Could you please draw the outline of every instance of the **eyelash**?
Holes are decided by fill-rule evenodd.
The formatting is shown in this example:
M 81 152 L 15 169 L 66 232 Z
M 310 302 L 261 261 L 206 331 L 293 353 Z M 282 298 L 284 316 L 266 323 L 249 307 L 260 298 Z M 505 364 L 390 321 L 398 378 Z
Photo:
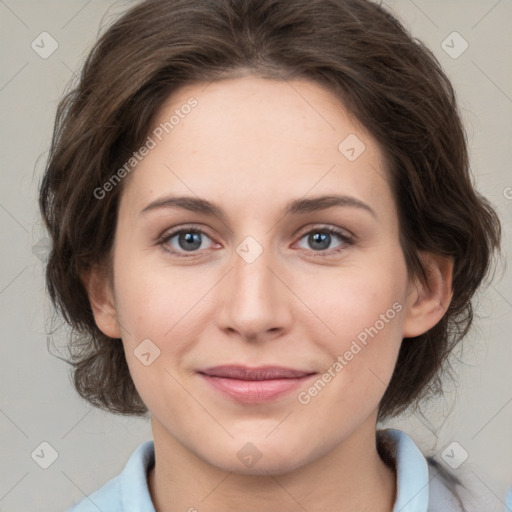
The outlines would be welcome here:
M 346 246 L 350 246 L 355 243 L 355 239 L 346 235 L 344 232 L 332 227 L 322 227 L 320 228 L 314 228 L 302 234 L 298 240 L 302 240 L 304 237 L 313 233 L 326 233 L 338 236 L 343 245 L 335 250 L 312 251 L 316 255 L 322 257 L 334 256 L 346 248 Z M 181 252 L 169 249 L 167 245 L 168 242 L 177 235 L 184 233 L 192 233 L 204 235 L 210 238 L 206 232 L 198 228 L 186 226 L 170 233 L 166 233 L 157 240 L 157 245 L 161 246 L 166 252 L 180 258 L 193 258 L 195 252 L 196 254 L 201 251 L 190 251 L 191 256 L 185 255 Z

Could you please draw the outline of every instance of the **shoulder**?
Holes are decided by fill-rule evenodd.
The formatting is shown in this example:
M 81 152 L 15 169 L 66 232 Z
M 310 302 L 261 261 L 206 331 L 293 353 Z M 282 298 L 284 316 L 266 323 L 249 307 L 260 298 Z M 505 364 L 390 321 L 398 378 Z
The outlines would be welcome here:
M 121 502 L 120 479 L 118 474 L 118 476 L 110 480 L 99 489 L 87 496 L 67 510 L 66 512 L 90 512 L 100 510 L 103 512 L 118 511 L 122 510 L 120 507 Z
M 465 512 L 464 504 L 460 495 L 459 488 L 463 487 L 461 481 L 443 467 L 432 457 L 426 457 L 429 473 L 429 505 L 428 512 L 442 512 L 446 510 L 456 512 Z
M 121 473 L 107 482 L 100 488 L 84 498 L 65 512 L 96 512 L 100 510 L 104 512 L 155 512 L 150 496 L 147 480 L 147 473 L 154 464 L 154 444 L 152 439 L 139 445 L 130 456 Z
M 431 457 L 425 457 L 411 437 L 403 431 L 396 429 L 377 430 L 377 444 L 381 458 L 389 465 L 395 468 L 397 479 L 397 496 L 394 511 L 449 512 L 465 512 L 457 488 L 460 483 L 457 478 L 452 475 Z

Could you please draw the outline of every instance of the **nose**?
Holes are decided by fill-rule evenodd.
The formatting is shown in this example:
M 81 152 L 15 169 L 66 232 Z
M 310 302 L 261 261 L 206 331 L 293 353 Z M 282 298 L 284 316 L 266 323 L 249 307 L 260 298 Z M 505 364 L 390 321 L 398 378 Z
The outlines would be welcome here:
M 262 341 L 277 337 L 290 329 L 293 318 L 292 312 L 294 296 L 287 283 L 286 272 L 282 270 L 282 265 L 277 265 L 269 251 L 264 250 L 253 262 L 241 252 L 233 254 L 233 268 L 222 281 L 218 291 L 220 297 L 217 321 L 219 328 L 231 334 L 235 333 L 247 341 Z

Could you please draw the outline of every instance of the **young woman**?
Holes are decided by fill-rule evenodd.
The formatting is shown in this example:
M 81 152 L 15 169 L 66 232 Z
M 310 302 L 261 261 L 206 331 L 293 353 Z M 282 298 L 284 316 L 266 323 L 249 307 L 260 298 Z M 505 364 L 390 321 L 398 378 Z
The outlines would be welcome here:
M 93 511 L 313 511 L 446 512 L 465 509 L 465 486 L 432 459 L 426 459 L 408 435 L 396 429 L 377 429 L 377 421 L 393 417 L 439 389 L 442 366 L 453 347 L 465 336 L 472 322 L 471 298 L 485 278 L 500 241 L 500 223 L 491 205 L 473 189 L 464 132 L 451 85 L 431 52 L 411 37 L 396 19 L 382 7 L 366 0 L 148 0 L 133 7 L 101 37 L 86 61 L 79 84 L 59 105 L 50 157 L 40 192 L 40 207 L 54 244 L 46 272 L 49 294 L 77 335 L 72 340 L 75 387 L 93 405 L 118 414 L 150 415 L 154 439 L 139 446 L 120 475 L 72 508 L 73 512 Z

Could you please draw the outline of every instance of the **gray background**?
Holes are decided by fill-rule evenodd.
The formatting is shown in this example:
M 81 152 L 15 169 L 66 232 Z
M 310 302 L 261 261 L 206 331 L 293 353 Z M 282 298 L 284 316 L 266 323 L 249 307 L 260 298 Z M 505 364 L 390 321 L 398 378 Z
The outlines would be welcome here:
M 0 512 L 62 511 L 118 474 L 135 447 L 152 436 L 149 421 L 112 415 L 90 407 L 80 399 L 71 386 L 68 365 L 47 351 L 47 340 L 53 342 L 53 354 L 65 343 L 65 332 L 47 336 L 51 308 L 45 295 L 42 271 L 46 242 L 36 205 L 37 189 L 49 147 L 56 106 L 67 84 L 96 39 L 99 27 L 108 25 L 133 2 L 90 0 L 46 1 L 0 0 L 1 67 L 0 84 L 2 163 L 0 174 L 0 313 L 2 332 L 0 419 L 1 443 Z M 502 511 L 506 487 L 512 484 L 512 380 L 511 376 L 512 280 L 504 265 L 500 266 L 493 285 L 482 291 L 476 300 L 477 323 L 463 348 L 452 361 L 458 385 L 447 385 L 445 398 L 436 401 L 413 416 L 399 418 L 386 425 L 401 428 L 410 434 L 425 453 L 433 453 L 443 465 L 448 456 L 462 464 L 455 470 L 480 497 L 485 511 Z M 474 176 L 480 190 L 497 208 L 505 226 L 504 253 L 510 253 L 510 229 L 512 217 L 512 174 L 511 170 L 512 100 L 512 2 L 508 0 L 451 1 L 391 0 L 385 2 L 415 35 L 432 49 L 455 84 L 468 133 Z M 55 52 L 43 59 L 31 46 L 46 31 L 59 43 Z M 454 58 L 465 42 L 450 35 L 456 30 L 469 45 L 465 52 Z M 52 448 L 58 458 L 45 470 L 39 465 L 51 462 Z M 44 52 L 51 48 L 47 38 Z

